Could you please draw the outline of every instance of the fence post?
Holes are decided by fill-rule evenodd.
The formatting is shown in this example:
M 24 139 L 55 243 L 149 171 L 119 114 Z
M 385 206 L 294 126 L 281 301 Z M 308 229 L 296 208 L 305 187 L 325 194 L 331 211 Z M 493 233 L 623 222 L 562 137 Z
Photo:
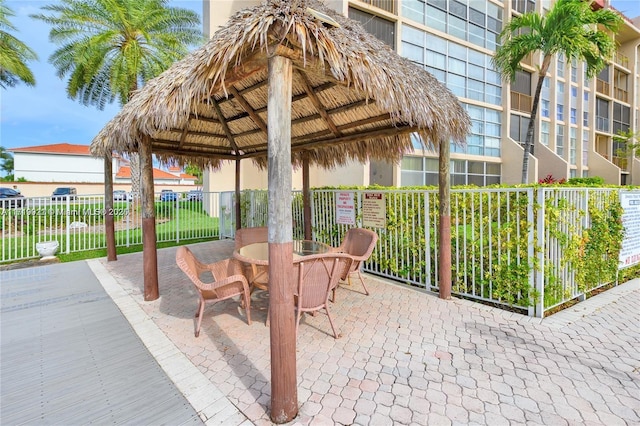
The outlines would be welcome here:
M 537 188 L 537 219 L 536 223 L 537 233 L 538 269 L 534 271 L 536 279 L 535 282 L 535 288 L 538 294 L 538 298 L 535 303 L 535 316 L 541 318 L 544 316 L 544 277 L 545 255 L 545 243 L 544 239 L 545 233 L 545 189 L 541 188 Z
M 70 254 L 70 204 L 71 194 L 69 194 L 66 198 L 66 210 L 65 214 L 66 218 L 66 251 L 65 249 L 66 254 Z
M 535 191 L 534 188 L 528 188 L 527 191 L 528 204 L 527 209 L 527 223 L 529 224 L 528 235 L 528 246 L 527 257 L 529 264 L 531 267 L 529 273 L 529 282 L 532 289 L 536 289 L 536 271 L 534 267 L 535 263 L 535 247 L 536 225 L 534 222 L 535 217 L 534 212 Z M 535 316 L 540 309 L 538 299 L 534 299 L 532 303 L 530 303 L 528 310 L 528 316 Z
M 181 193 L 178 192 L 178 196 L 177 197 L 175 206 L 176 214 L 175 216 L 176 220 L 176 243 L 179 243 L 180 239 L 179 232 L 180 232 L 179 219 L 179 213 L 180 199 Z
M 424 280 L 425 282 L 425 288 L 429 286 L 428 290 L 432 291 L 434 284 L 431 280 L 431 236 L 430 229 L 431 225 L 430 218 L 430 203 L 429 198 L 430 194 L 428 191 L 424 191 L 424 230 L 426 250 L 425 251 L 425 255 L 426 275 Z M 435 282 L 437 279 L 437 273 L 434 280 Z

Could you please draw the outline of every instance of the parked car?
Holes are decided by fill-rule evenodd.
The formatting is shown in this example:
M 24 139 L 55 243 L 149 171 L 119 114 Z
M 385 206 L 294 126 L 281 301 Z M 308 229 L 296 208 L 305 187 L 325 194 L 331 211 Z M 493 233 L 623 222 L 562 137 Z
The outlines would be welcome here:
M 114 201 L 131 201 L 131 195 L 126 192 L 127 191 L 121 190 L 114 190 L 113 193 L 113 197 Z
M 25 197 L 18 192 L 13 189 L 9 188 L 0 188 L 0 208 L 20 208 L 24 206 L 25 202 Z
M 190 201 L 202 201 L 203 199 L 203 195 L 202 191 L 198 190 L 192 190 L 188 192 L 187 196 L 187 200 Z
M 72 187 L 57 187 L 53 192 L 52 196 L 52 200 L 57 201 L 67 200 L 67 198 L 70 200 L 77 200 L 77 192 L 76 188 Z
M 178 199 L 178 194 L 175 192 L 171 190 L 167 189 L 163 189 L 161 192 L 160 197 L 160 201 L 177 201 Z

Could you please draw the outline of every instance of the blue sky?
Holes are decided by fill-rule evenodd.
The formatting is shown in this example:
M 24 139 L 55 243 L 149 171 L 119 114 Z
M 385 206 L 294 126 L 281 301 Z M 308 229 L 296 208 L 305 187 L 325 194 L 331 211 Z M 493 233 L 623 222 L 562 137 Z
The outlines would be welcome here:
M 49 57 L 56 48 L 48 40 L 49 28 L 47 24 L 29 18 L 30 14 L 39 13 L 42 6 L 56 2 L 55 0 L 43 1 L 24 0 L 20 1 L 9 1 L 5 4 L 15 12 L 12 22 L 19 31 L 13 34 L 36 51 L 40 60 L 29 64 L 36 77 L 36 86 L 32 88 L 22 84 L 5 90 L 0 89 L 0 145 L 6 148 L 22 147 L 67 142 L 67 143 L 88 145 L 101 128 L 116 114 L 120 107 L 117 103 L 107 105 L 102 112 L 94 107 L 87 107 L 69 99 L 66 94 L 65 82 L 57 77 L 54 69 L 48 62 Z M 612 5 L 630 17 L 640 16 L 640 0 L 613 0 Z M 189 8 L 202 15 L 202 0 L 197 0 L 170 1 L 170 6 Z
M 21 84 L 12 88 L 0 89 L 0 145 L 6 148 L 11 148 L 60 143 L 65 143 L 88 145 L 99 131 L 121 108 L 117 101 L 106 106 L 102 111 L 93 106 L 88 107 L 68 98 L 66 92 L 66 81 L 58 78 L 54 67 L 48 63 L 48 58 L 57 47 L 50 43 L 48 38 L 50 26 L 40 21 L 29 18 L 30 14 L 41 13 L 40 8 L 48 4 L 54 4 L 56 0 L 40 1 L 9 1 L 4 3 L 15 12 L 10 22 L 19 30 L 13 34 L 37 53 L 40 60 L 29 63 L 36 79 L 36 87 L 31 87 Z M 192 9 L 202 16 L 202 0 L 169 1 L 170 6 Z

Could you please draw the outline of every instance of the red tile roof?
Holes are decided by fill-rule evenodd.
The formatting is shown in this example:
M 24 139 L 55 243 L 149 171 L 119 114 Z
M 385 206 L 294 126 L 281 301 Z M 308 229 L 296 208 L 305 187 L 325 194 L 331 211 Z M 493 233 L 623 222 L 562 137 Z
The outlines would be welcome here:
M 181 174 L 180 176 L 175 175 L 153 167 L 153 178 L 156 179 L 192 179 L 196 181 L 197 177 L 185 174 Z M 128 166 L 123 166 L 119 168 L 119 169 L 116 175 L 117 178 L 131 178 L 131 168 Z
M 30 152 L 37 153 L 61 154 L 82 155 L 91 156 L 90 150 L 88 145 L 81 145 L 65 143 L 57 143 L 59 144 L 54 144 L 8 149 L 8 151 L 15 152 L 26 153 Z

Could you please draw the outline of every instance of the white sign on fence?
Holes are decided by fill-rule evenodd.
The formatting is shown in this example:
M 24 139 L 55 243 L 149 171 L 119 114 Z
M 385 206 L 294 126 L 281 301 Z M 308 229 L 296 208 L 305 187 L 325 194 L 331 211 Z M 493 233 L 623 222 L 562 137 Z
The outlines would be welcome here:
M 336 223 L 338 224 L 355 225 L 355 215 L 354 192 L 336 192 Z
M 384 228 L 386 225 L 386 212 L 385 197 L 384 193 L 376 192 L 365 192 L 362 203 L 362 216 L 363 226 L 377 228 Z
M 622 246 L 619 257 L 620 264 L 620 268 L 628 267 L 640 263 L 640 193 L 637 191 L 620 191 L 620 202 L 623 209 L 622 221 L 625 231 L 625 235 L 622 242 Z

